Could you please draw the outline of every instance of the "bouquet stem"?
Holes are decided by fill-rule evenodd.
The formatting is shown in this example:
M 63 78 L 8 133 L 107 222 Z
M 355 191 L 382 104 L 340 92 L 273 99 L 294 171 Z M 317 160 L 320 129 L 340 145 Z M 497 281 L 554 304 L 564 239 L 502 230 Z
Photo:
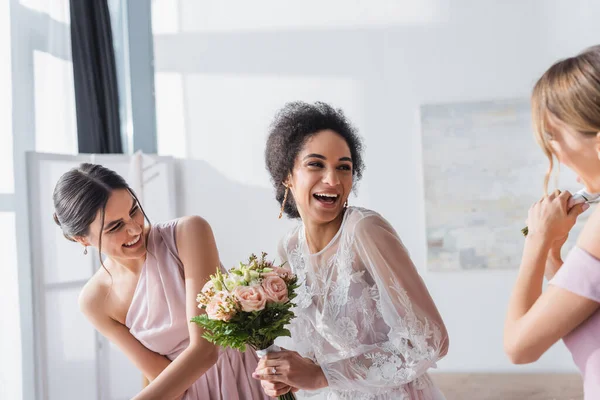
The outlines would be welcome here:
M 280 347 L 274 344 L 270 344 L 267 348 L 261 349 L 256 350 L 257 355 L 261 358 L 263 357 L 268 353 L 276 352 L 281 351 Z M 296 400 L 296 396 L 291 391 L 287 393 L 277 397 L 278 400 Z

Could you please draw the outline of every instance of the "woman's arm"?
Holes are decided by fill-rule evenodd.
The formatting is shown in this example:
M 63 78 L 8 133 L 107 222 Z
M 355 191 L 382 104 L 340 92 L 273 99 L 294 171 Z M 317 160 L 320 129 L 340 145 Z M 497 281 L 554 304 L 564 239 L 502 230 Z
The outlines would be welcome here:
M 554 242 L 567 234 L 574 224 L 578 215 L 585 209 L 579 205 L 567 211 L 567 202 L 570 196 L 567 191 L 558 196 L 549 196 L 532 206 L 529 215 L 529 225 L 537 227 L 527 235 L 520 270 L 509 303 L 504 330 L 504 343 L 505 351 L 513 363 L 520 364 L 534 362 L 555 343 L 574 329 L 586 319 L 598 308 L 598 304 L 594 301 L 553 285 L 549 285 L 548 289 L 542 294 L 542 286 L 545 269 L 548 269 L 548 262 L 554 263 L 555 273 L 560 267 L 555 255 L 549 253 Z M 592 221 L 594 215 L 585 226 L 588 234 L 582 232 L 582 236 L 595 235 L 587 226 L 594 223 L 598 229 L 600 224 Z
M 81 294 L 79 300 L 80 309 L 88 319 L 100 333 L 110 341 L 119 347 L 133 364 L 144 374 L 149 381 L 153 380 L 172 362 L 167 358 L 150 350 L 143 345 L 131 334 L 126 326 L 108 316 L 104 308 L 105 300 L 107 291 L 100 287 L 87 284 Z
M 210 275 L 214 273 L 220 264 L 217 248 L 210 225 L 203 219 L 195 216 L 180 219 L 176 229 L 176 240 L 179 256 L 184 266 L 186 297 L 186 309 L 188 320 L 202 312 L 197 306 L 196 298 L 203 286 L 208 280 Z M 190 344 L 181 354 L 166 367 L 163 372 L 133 399 L 136 400 L 147 400 L 151 399 L 162 400 L 174 399 L 182 394 L 216 362 L 218 355 L 218 348 L 201 337 L 204 330 L 195 323 L 189 322 Z
M 366 393 L 377 393 L 383 390 L 400 386 L 416 380 L 448 352 L 448 335 L 442 319 L 428 291 L 397 234 L 389 224 L 380 215 L 369 215 L 358 222 L 355 228 L 354 263 L 364 267 L 364 271 L 375 281 L 370 288 L 358 293 L 359 297 L 348 299 L 358 305 L 365 304 L 356 315 L 326 322 L 332 325 L 343 323 L 343 329 L 354 349 L 351 356 L 318 365 L 294 352 L 289 351 L 270 353 L 260 362 L 255 374 L 256 378 L 273 382 L 281 382 L 300 389 L 315 390 L 326 386 L 340 390 L 354 390 Z M 275 366 L 276 374 L 271 374 Z
M 375 281 L 370 294 L 374 306 L 370 313 L 376 316 L 373 329 L 376 335 L 366 340 L 358 340 L 361 351 L 350 358 L 321 365 L 329 386 L 335 388 L 350 388 L 365 392 L 374 393 L 381 389 L 395 387 L 415 381 L 447 354 L 449 346 L 449 337 L 443 320 L 425 284 L 412 261 L 407 250 L 394 229 L 382 216 L 376 214 L 365 217 L 356 224 L 355 231 L 355 242 L 356 260 Z M 361 332 L 365 330 L 356 319 L 355 324 Z
M 562 267 L 563 263 L 562 257 L 560 253 L 560 250 L 556 251 L 551 249 L 548 254 L 546 261 L 544 272 L 544 277 L 545 275 L 546 280 L 550 281 L 556 274 L 561 267 Z
M 563 236 L 553 241 L 550 247 L 546 261 L 544 275 L 547 280 L 550 281 L 562 266 L 563 262 L 561 254 L 561 251 L 569 236 L 568 233 Z M 581 210 L 585 211 L 583 204 L 585 200 L 581 198 L 574 199 L 571 197 L 567 203 L 567 213 L 580 204 Z M 576 209 L 574 213 L 578 214 L 578 209 Z M 588 206 L 584 207 L 587 209 Z

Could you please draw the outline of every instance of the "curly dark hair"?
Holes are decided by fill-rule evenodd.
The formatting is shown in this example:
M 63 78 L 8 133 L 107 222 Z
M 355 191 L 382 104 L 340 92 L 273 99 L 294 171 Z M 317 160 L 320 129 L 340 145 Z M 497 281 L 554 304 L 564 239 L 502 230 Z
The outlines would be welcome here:
M 319 132 L 325 130 L 332 130 L 344 138 L 350 150 L 353 163 L 353 178 L 355 183 L 361 179 L 364 167 L 362 156 L 363 145 L 355 127 L 349 122 L 341 109 L 336 109 L 325 103 L 317 101 L 313 104 L 298 101 L 288 103 L 277 113 L 271 125 L 265 152 L 266 167 L 270 174 L 276 193 L 276 199 L 281 206 L 284 198 L 285 188 L 283 184 L 293 169 L 296 158 L 308 139 Z M 291 218 L 300 218 L 295 202 L 290 192 L 283 211 Z

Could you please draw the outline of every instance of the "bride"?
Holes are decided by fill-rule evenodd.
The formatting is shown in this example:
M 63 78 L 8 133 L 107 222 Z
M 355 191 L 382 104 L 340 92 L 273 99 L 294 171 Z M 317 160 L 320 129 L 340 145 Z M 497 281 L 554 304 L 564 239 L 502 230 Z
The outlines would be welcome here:
M 311 104 L 297 102 L 288 104 L 278 113 L 272 126 L 266 149 L 266 163 L 274 184 L 281 211 L 292 218 L 300 218 L 301 223 L 284 237 L 280 244 L 280 255 L 298 276 L 301 284 L 296 301 L 296 317 L 291 326 L 291 350 L 268 354 L 261 359 L 253 376 L 261 381 L 265 394 L 276 397 L 293 389 L 301 396 L 319 394 L 329 399 L 398 399 L 443 400 L 443 396 L 426 372 L 448 352 L 448 335 L 441 317 L 427 289 L 396 232 L 382 216 L 372 210 L 347 206 L 347 199 L 356 180 L 361 177 L 363 166 L 360 139 L 341 111 L 322 103 Z

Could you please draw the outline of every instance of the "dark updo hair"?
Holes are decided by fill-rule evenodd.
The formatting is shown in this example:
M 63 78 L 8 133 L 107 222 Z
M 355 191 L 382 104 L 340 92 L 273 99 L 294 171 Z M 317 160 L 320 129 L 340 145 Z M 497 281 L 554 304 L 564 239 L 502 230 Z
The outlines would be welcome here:
M 298 101 L 288 103 L 277 113 L 271 125 L 265 152 L 266 167 L 270 174 L 276 193 L 276 199 L 281 206 L 284 198 L 285 188 L 284 183 L 293 169 L 297 156 L 309 138 L 324 130 L 332 130 L 345 140 L 350 150 L 353 163 L 353 177 L 356 182 L 361 179 L 364 167 L 362 156 L 363 145 L 355 127 L 348 121 L 341 109 L 336 109 L 326 103 L 318 102 L 311 104 Z M 284 209 L 289 218 L 300 218 L 293 196 L 289 193 Z
M 100 210 L 102 219 L 99 240 L 99 250 L 101 254 L 102 232 L 104 225 L 104 213 L 107 202 L 113 191 L 123 189 L 128 191 L 138 204 L 146 220 L 148 220 L 135 194 L 124 179 L 117 173 L 101 165 L 86 163 L 82 163 L 77 167 L 70 170 L 61 176 L 56 185 L 53 194 L 54 207 L 55 211 L 53 215 L 55 223 L 62 228 L 63 234 L 69 241 L 76 241 L 75 237 L 84 237 L 88 235 L 91 225 Z M 103 266 L 102 258 L 100 253 L 100 261 Z

